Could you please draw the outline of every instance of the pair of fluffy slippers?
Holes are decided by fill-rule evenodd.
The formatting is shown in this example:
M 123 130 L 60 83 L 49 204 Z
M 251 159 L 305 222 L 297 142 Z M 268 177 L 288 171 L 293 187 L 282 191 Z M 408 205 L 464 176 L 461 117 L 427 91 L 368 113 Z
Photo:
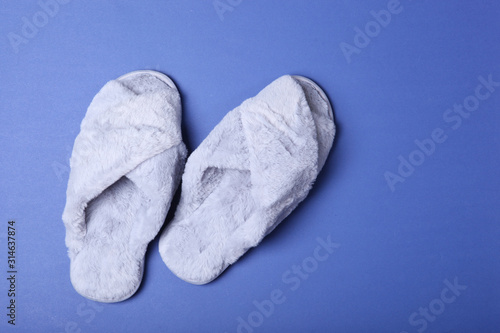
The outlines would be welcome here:
M 204 284 L 213 280 L 250 248 L 254 247 L 284 219 L 306 196 L 324 164 L 333 142 L 335 131 L 332 108 L 325 93 L 312 81 L 303 77 L 285 75 L 274 81 L 259 93 L 228 113 L 186 161 L 187 152 L 181 136 L 181 106 L 179 92 L 169 76 L 153 71 L 135 71 L 107 83 L 94 98 L 81 124 L 81 130 L 75 141 L 70 163 L 71 169 L 63 218 L 66 229 L 66 243 L 71 262 L 70 271 L 71 281 L 77 292 L 90 299 L 102 302 L 117 302 L 129 298 L 138 289 L 143 275 L 145 255 L 148 244 L 158 233 L 164 222 L 174 194 L 182 178 L 181 198 L 174 217 L 160 236 L 159 249 L 164 262 L 172 272 L 185 281 L 195 284 Z

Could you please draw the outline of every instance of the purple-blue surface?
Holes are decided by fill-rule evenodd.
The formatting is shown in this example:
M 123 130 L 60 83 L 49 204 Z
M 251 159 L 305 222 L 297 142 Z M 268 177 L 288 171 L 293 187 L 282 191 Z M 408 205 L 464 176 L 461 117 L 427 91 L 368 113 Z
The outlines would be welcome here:
M 500 3 L 492 0 L 478 2 L 456 1 L 267 1 L 231 0 L 203 1 L 2 1 L 0 12 L 0 272 L 0 332 L 242 332 L 498 332 L 500 325 L 500 219 L 500 134 Z M 328 94 L 334 107 L 338 130 L 334 147 L 309 197 L 267 238 L 209 285 L 193 286 L 175 277 L 162 262 L 156 238 L 149 246 L 143 283 L 136 295 L 121 303 L 103 304 L 85 300 L 71 286 L 61 216 L 65 201 L 69 156 L 81 121 L 92 98 L 107 81 L 137 69 L 156 69 L 169 75 L 179 88 L 183 102 L 183 135 L 190 151 L 194 150 L 226 113 L 283 74 L 300 74 L 315 80 Z M 9 297 L 8 222 L 15 219 L 15 297 Z M 8 323 L 10 299 L 15 299 L 15 327 Z

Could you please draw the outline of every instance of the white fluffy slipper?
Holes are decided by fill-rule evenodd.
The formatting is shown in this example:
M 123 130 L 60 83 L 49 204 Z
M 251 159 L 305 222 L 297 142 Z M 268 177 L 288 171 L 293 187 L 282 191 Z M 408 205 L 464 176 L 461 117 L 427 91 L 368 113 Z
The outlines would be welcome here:
M 156 236 L 164 221 L 174 193 L 180 181 L 186 156 L 186 149 L 181 137 L 181 106 L 179 93 L 173 82 L 165 75 L 152 71 L 136 71 L 123 76 L 106 84 L 93 99 L 81 124 L 81 130 L 75 141 L 70 163 L 71 169 L 67 191 L 67 198 L 63 219 L 66 229 L 66 243 L 71 262 L 70 269 L 71 281 L 76 291 L 87 298 L 102 302 L 117 302 L 129 298 L 139 287 L 143 275 L 145 253 L 148 243 Z
M 250 248 L 255 246 L 285 218 L 307 195 L 313 183 L 324 164 L 333 142 L 335 131 L 332 108 L 325 93 L 312 81 L 303 77 L 287 75 L 279 78 L 266 87 L 256 96 L 247 100 L 226 115 L 188 159 L 182 181 L 181 199 L 174 218 L 160 237 L 159 250 L 166 265 L 181 279 L 194 284 L 204 284 L 213 280 Z

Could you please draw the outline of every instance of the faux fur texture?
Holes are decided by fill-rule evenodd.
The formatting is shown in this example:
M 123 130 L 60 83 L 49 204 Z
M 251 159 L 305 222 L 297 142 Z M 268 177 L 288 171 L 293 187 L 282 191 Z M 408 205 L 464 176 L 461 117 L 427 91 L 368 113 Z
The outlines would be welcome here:
M 180 181 L 186 156 L 186 149 L 181 137 L 181 107 L 179 94 L 173 82 L 165 74 L 149 71 L 139 71 L 130 73 L 106 84 L 94 98 L 81 125 L 81 130 L 76 139 L 70 161 L 71 169 L 67 191 L 67 200 L 63 215 L 63 219 L 66 229 L 66 243 L 71 262 L 70 273 L 73 286 L 82 295 L 90 299 L 103 302 L 116 302 L 126 299 L 135 293 L 141 282 L 144 265 L 144 258 L 148 243 L 156 236 L 164 221 L 174 193 Z
M 250 248 L 255 246 L 285 218 L 307 195 L 313 183 L 324 164 L 333 142 L 335 131 L 332 108 L 324 92 L 312 81 L 303 77 L 283 76 L 269 85 L 256 96 L 247 100 L 226 115 L 188 159 L 182 181 L 181 199 L 174 218 L 160 237 L 159 248 L 165 264 L 181 279 L 194 284 L 204 284 L 213 280 Z

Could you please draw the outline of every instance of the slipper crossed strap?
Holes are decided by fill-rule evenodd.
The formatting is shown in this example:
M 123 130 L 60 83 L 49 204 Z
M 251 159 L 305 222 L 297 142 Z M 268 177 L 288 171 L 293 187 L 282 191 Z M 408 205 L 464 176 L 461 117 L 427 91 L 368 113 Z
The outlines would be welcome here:
M 128 298 L 137 290 L 142 279 L 145 252 L 148 244 L 156 235 L 164 222 L 173 194 L 179 183 L 183 170 L 186 153 L 180 130 L 181 108 L 179 93 L 173 82 L 166 75 L 151 71 L 136 71 L 107 83 L 94 98 L 81 124 L 81 130 L 76 139 L 70 161 L 71 169 L 67 191 L 67 200 L 63 215 L 63 219 L 66 229 L 66 243 L 71 262 L 70 269 L 71 283 L 80 294 L 90 299 L 103 302 L 117 302 Z
M 324 164 L 333 142 L 335 131 L 331 106 L 324 92 L 312 81 L 303 77 L 286 75 L 276 80 L 254 97 L 247 100 L 226 115 L 188 159 L 182 181 L 182 194 L 174 219 L 160 236 L 159 251 L 165 263 L 181 279 L 194 284 L 204 284 L 213 280 L 250 248 L 255 246 L 283 220 L 307 195 L 313 183 Z

